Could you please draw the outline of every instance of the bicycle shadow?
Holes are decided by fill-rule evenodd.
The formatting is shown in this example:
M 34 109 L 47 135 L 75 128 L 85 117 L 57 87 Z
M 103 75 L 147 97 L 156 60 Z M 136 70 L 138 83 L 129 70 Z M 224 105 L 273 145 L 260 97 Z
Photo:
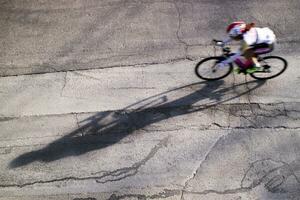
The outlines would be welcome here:
M 262 86 L 266 81 L 256 81 L 247 82 L 227 87 L 220 87 L 224 85 L 224 80 L 212 82 L 203 82 L 195 83 L 176 88 L 153 96 L 128 106 L 120 111 L 112 112 L 100 112 L 80 122 L 84 124 L 81 127 L 71 132 L 65 136 L 49 144 L 42 149 L 26 153 L 19 156 L 10 162 L 9 167 L 14 168 L 24 166 L 36 161 L 46 162 L 50 162 L 70 156 L 77 156 L 95 150 L 104 148 L 114 144 L 136 131 L 144 128 L 149 125 L 174 117 L 200 111 L 242 96 Z M 168 95 L 181 91 L 189 88 L 192 92 L 185 96 L 168 102 Z M 247 85 L 247 90 L 237 93 L 233 96 L 226 99 L 221 99 L 229 91 L 234 90 L 239 87 Z M 200 107 L 193 104 L 208 99 L 212 102 Z

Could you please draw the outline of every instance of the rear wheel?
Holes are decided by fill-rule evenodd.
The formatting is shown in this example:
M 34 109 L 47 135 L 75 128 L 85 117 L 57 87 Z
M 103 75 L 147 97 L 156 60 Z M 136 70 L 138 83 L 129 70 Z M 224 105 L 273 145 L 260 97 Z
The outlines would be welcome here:
M 268 56 L 261 58 L 260 63 L 263 68 L 263 70 L 262 71 L 258 71 L 251 74 L 249 75 L 252 77 L 256 79 L 262 80 L 267 79 L 271 79 L 276 77 L 283 73 L 286 69 L 288 64 L 287 65 L 287 61 L 283 58 L 278 56 Z
M 224 67 L 220 68 L 221 67 L 216 67 L 217 63 L 218 63 L 225 59 L 224 57 L 209 57 L 202 60 L 198 63 L 197 64 L 195 68 L 195 73 L 199 78 L 210 81 L 217 80 L 221 79 L 229 75 L 233 68 L 232 64 L 229 64 Z

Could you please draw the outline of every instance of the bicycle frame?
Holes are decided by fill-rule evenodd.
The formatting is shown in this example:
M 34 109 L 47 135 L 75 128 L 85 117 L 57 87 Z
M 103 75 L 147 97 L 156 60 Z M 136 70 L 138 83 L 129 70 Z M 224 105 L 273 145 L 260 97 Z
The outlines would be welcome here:
M 251 65 L 253 65 L 253 62 L 249 60 L 242 56 L 239 58 L 237 58 L 234 62 L 238 67 L 242 68 L 246 68 L 250 66 Z M 226 46 L 222 47 L 222 56 L 226 57 L 224 58 L 228 58 L 233 55 L 235 54 L 230 52 L 232 51 L 231 50 L 230 47 L 224 47 Z

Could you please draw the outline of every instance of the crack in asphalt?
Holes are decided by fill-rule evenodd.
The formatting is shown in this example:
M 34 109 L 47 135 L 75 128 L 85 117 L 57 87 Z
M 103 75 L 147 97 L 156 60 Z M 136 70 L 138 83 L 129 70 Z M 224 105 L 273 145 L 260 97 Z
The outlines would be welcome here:
M 225 112 L 229 112 L 226 110 L 224 110 L 228 107 L 238 107 L 248 105 L 250 108 L 251 104 L 253 106 L 263 106 L 261 105 L 268 106 L 272 106 L 276 109 L 275 107 L 282 104 L 291 104 L 295 103 L 299 104 L 299 102 L 292 102 L 284 103 L 279 103 L 235 103 L 225 104 L 215 105 L 213 108 L 220 111 Z M 45 117 L 56 116 L 60 116 L 78 114 L 94 114 L 99 112 L 80 112 L 74 113 L 76 112 L 69 112 L 71 113 L 54 114 L 34 115 L 28 115 L 8 116 L 4 116 L 0 117 L 0 119 L 3 118 L 8 118 L 12 120 L 17 119 L 26 118 Z M 175 106 L 171 105 L 173 106 L 166 106 L 162 108 L 156 107 L 150 107 L 148 111 L 153 110 L 167 109 L 182 108 L 186 107 L 186 105 L 181 105 Z M 190 107 L 197 109 L 206 110 L 206 109 L 210 109 L 213 107 L 210 105 L 190 105 Z M 300 110 L 288 109 L 286 109 L 287 115 L 282 115 L 291 118 L 289 115 L 290 112 L 300 113 Z M 113 110 L 99 111 L 102 112 L 116 112 L 116 113 L 120 112 L 124 112 L 124 108 L 119 110 Z M 126 112 L 131 112 L 136 111 L 136 109 L 126 109 Z M 274 111 L 272 110 L 265 110 L 269 112 Z M 265 114 L 259 114 L 263 116 Z M 269 114 L 265 116 L 269 117 Z M 270 115 L 271 118 L 274 115 Z M 265 109 L 260 109 L 263 110 Z M 231 113 L 232 115 L 232 110 Z M 298 118 L 293 118 L 296 119 Z
M 254 188 L 250 188 L 251 187 L 247 188 L 242 188 L 230 189 L 222 191 L 214 190 L 206 190 L 198 192 L 196 191 L 185 191 L 185 193 L 190 194 L 204 195 L 213 194 L 225 195 L 226 194 L 232 194 L 243 193 L 251 191 Z
M 118 200 L 130 198 L 136 198 L 140 200 L 153 199 L 159 199 L 168 198 L 174 196 L 179 195 L 180 191 L 181 190 L 174 190 L 164 189 L 164 191 L 157 194 L 150 195 L 136 194 L 130 194 L 120 195 L 112 194 L 109 198 L 108 200 Z
M 235 126 L 223 126 L 215 122 L 212 123 L 208 125 L 204 125 L 200 127 L 202 128 L 196 127 L 186 127 L 182 126 L 177 128 L 169 129 L 153 129 L 147 128 L 139 129 L 147 132 L 168 132 L 175 131 L 188 130 L 186 129 L 193 130 L 198 130 L 202 131 L 207 130 L 238 130 L 249 129 L 253 130 L 268 129 L 272 129 L 277 130 L 281 129 L 294 130 L 300 129 L 300 125 L 299 127 L 291 127 L 279 125 L 277 126 Z
M 184 189 L 183 192 L 187 194 L 195 194 L 199 195 L 216 194 L 222 195 L 227 194 L 232 194 L 243 193 L 248 192 L 260 185 L 264 183 L 265 183 L 265 187 L 268 191 L 273 192 L 275 192 L 278 188 L 280 186 L 284 183 L 289 176 L 293 176 L 300 185 L 300 181 L 298 176 L 293 172 L 293 168 L 297 168 L 300 164 L 293 164 L 297 166 L 292 168 L 291 164 L 285 162 L 280 160 L 281 161 L 279 161 L 269 158 L 265 159 L 263 159 L 253 162 L 245 173 L 241 180 L 240 188 L 230 189 L 221 191 L 217 190 L 213 190 L 195 191 L 189 191 Z M 266 171 L 263 172 L 266 173 L 262 175 L 259 180 L 253 181 L 252 182 L 248 187 L 243 186 L 243 182 L 244 182 L 250 170 L 256 166 L 254 165 L 261 162 L 265 162 L 266 161 L 271 161 L 275 163 L 281 163 L 281 165 L 277 167 L 270 168 L 270 170 Z M 283 171 L 281 175 L 277 173 L 279 170 Z M 273 177 L 269 177 L 272 173 L 276 175 Z M 180 199 L 183 200 L 183 194 Z M 278 181 L 278 178 L 282 180 Z
M 93 77 L 93 76 L 81 73 L 77 71 L 72 71 L 72 73 L 86 78 L 98 81 L 102 82 L 104 80 L 102 79 Z
M 256 112 L 253 110 L 252 106 L 253 104 L 251 102 L 251 97 L 250 99 L 251 94 L 251 90 L 248 84 L 247 77 L 246 75 L 245 77 L 245 84 L 246 82 L 245 87 L 247 88 L 248 92 L 247 91 L 246 95 L 248 102 L 251 112 L 254 116 L 256 116 Z M 253 121 L 249 119 L 246 117 L 242 116 L 242 117 L 250 122 L 255 126 L 258 126 L 255 121 Z
M 213 145 L 211 145 L 211 146 L 204 157 L 204 159 L 202 159 L 198 165 L 198 167 L 194 171 L 190 178 L 189 178 L 185 181 L 184 186 L 182 190 L 181 197 L 181 198 L 179 199 L 184 200 L 184 194 L 188 185 L 189 182 L 194 179 L 196 175 L 199 171 L 201 168 L 203 163 L 208 159 L 209 155 L 214 148 L 218 143 L 224 136 L 225 135 L 223 135 L 219 137 Z
M 175 6 L 178 18 L 178 25 L 176 33 L 177 41 L 178 39 L 179 43 L 183 44 L 185 49 L 185 53 L 184 54 L 186 59 L 191 59 L 189 58 L 188 58 L 187 54 L 189 45 L 180 37 L 181 28 L 182 22 L 182 18 L 181 14 L 180 9 L 177 4 L 177 2 L 178 1 L 174 0 L 174 6 Z
M 224 190 L 225 191 L 211 190 L 207 190 L 196 192 L 198 191 L 192 191 L 176 189 L 171 190 L 165 189 L 164 190 L 164 191 L 157 194 L 152 195 L 134 194 L 130 194 L 120 195 L 112 194 L 109 198 L 108 200 L 119 200 L 129 198 L 136 198 L 142 200 L 151 199 L 164 198 L 168 198 L 173 196 L 180 195 L 180 199 L 183 200 L 184 200 L 184 196 L 181 194 L 184 192 L 186 194 L 208 195 L 209 194 L 217 194 L 221 195 L 232 194 L 243 193 L 251 191 L 253 188 L 248 187 L 250 188 L 243 187 L 245 188 L 240 188 Z
M 134 164 L 130 167 L 126 167 L 122 168 L 112 171 L 103 171 L 92 173 L 92 175 L 103 174 L 101 175 L 96 176 L 80 177 L 76 177 L 72 176 L 61 178 L 43 181 L 43 180 L 31 182 L 20 184 L 0 184 L 0 188 L 16 187 L 21 188 L 38 184 L 42 184 L 58 182 L 76 180 L 74 181 L 91 180 L 96 180 L 97 183 L 101 183 L 103 184 L 109 182 L 119 181 L 121 180 L 137 174 L 140 167 L 146 164 L 150 159 L 154 157 L 159 150 L 160 149 L 167 146 L 168 141 L 170 137 L 171 136 L 168 136 L 163 139 L 156 145 L 152 148 L 150 152 L 145 158 L 138 162 Z
M 165 189 L 161 192 L 157 194 L 152 195 L 132 194 L 119 195 L 113 194 L 110 196 L 108 200 L 119 200 L 129 198 L 135 198 L 143 200 L 150 199 L 163 198 L 167 198 L 172 196 L 181 195 L 180 200 L 184 200 L 184 198 L 183 194 L 192 194 L 201 195 L 216 194 L 221 195 L 234 194 L 250 192 L 251 190 L 260 185 L 264 183 L 263 178 L 266 178 L 268 174 L 269 174 L 278 170 L 286 166 L 289 168 L 287 173 L 295 177 L 297 182 L 300 183 L 299 178 L 292 172 L 290 172 L 292 168 L 288 163 L 281 161 L 276 161 L 272 159 L 268 158 L 269 159 L 264 159 L 258 160 L 251 164 L 249 168 L 245 173 L 241 181 L 241 187 L 232 189 L 222 190 L 224 191 L 218 190 L 212 190 L 214 189 L 199 191 L 190 191 L 185 189 L 185 188 L 181 190 L 179 189 L 172 189 L 174 190 Z M 270 170 L 268 172 L 261 180 L 247 187 L 242 186 L 242 184 L 246 177 L 249 171 L 254 164 L 260 162 L 265 161 L 267 160 L 271 160 L 275 162 L 279 162 L 282 163 L 282 166 L 277 167 Z M 269 191 L 275 191 L 270 188 L 267 187 L 270 186 L 268 181 L 265 185 Z M 276 184 L 274 190 L 278 187 Z M 271 184 L 274 182 L 269 183 Z
M 166 0 L 150 0 L 152 1 L 143 0 L 135 1 L 137 0 L 125 1 L 122 0 L 118 1 L 104 2 L 99 5 L 80 6 L 70 7 L 60 7 L 36 8 L 32 10 L 32 8 L 20 8 L 0 7 L 0 10 L 4 12 L 4 11 L 9 12 L 18 12 L 16 13 L 25 12 L 34 13 L 57 12 L 76 11 L 84 9 L 87 10 L 92 10 L 101 8 L 112 7 L 119 7 L 121 2 L 123 2 L 122 6 L 133 6 L 139 4 L 145 4 L 147 5 L 153 3 L 172 3 L 172 1 Z
M 15 117 L 0 117 L 0 122 L 10 121 L 16 119 Z
M 110 88 L 108 89 L 117 90 L 128 90 L 132 89 L 137 90 L 143 90 L 148 89 L 146 90 L 150 89 L 148 90 L 156 89 L 156 87 L 121 87 L 117 88 Z
M 67 78 L 68 72 L 65 72 L 64 81 L 63 79 L 64 83 L 63 81 L 63 86 L 61 90 L 61 97 L 63 97 L 63 93 L 67 83 Z
M 146 164 L 151 158 L 153 158 L 158 151 L 158 150 L 167 145 L 169 138 L 170 137 L 167 137 L 162 140 L 153 148 L 152 148 L 150 152 L 145 158 L 129 167 L 122 168 L 114 171 L 108 172 L 104 172 L 103 175 L 96 179 L 96 182 L 99 183 L 104 183 L 122 180 L 123 179 L 134 175 L 138 173 L 138 169 L 142 166 Z
M 261 130 L 265 129 L 276 130 L 300 130 L 300 126 L 298 127 L 277 126 L 270 126 L 258 127 L 250 126 L 234 127 L 220 126 L 219 128 L 218 125 L 214 123 L 211 124 L 213 125 L 202 127 L 204 128 L 190 128 L 190 130 L 194 130 L 193 129 L 202 131 L 209 130 Z M 1 141 L 8 142 L 13 141 L 26 140 L 31 139 L 35 139 L 40 138 L 38 139 L 47 138 L 54 138 L 64 136 L 59 134 L 57 135 L 50 136 L 34 137 L 28 137 L 13 139 L 14 140 L 8 139 L 1 139 Z M 169 129 L 140 129 L 140 130 L 151 133 L 156 132 L 168 132 L 185 130 L 188 128 L 184 127 L 179 127 L 181 128 Z M 43 146 L 44 145 L 48 143 L 39 143 L 39 144 L 19 145 L 11 145 L 8 147 L 7 146 L 3 147 L 0 146 L 0 148 L 16 148 L 33 147 Z M 83 142 L 82 144 L 89 144 L 91 143 L 87 143 Z M 218 128 L 210 128 L 212 127 L 218 127 Z
M 192 175 L 194 176 L 187 180 L 182 190 L 179 189 L 171 190 L 164 189 L 164 191 L 154 195 L 149 196 L 138 194 L 129 194 L 117 196 L 116 194 L 112 194 L 108 200 L 118 200 L 133 197 L 131 198 L 145 199 L 166 198 L 172 196 L 181 195 L 180 200 L 184 200 L 184 194 L 190 194 L 203 195 L 214 194 L 223 195 L 230 194 L 245 193 L 250 191 L 256 187 L 264 183 L 267 190 L 271 192 L 277 191 L 278 187 L 282 185 L 286 180 L 289 176 L 293 176 L 300 185 L 300 180 L 296 175 L 293 170 L 294 168 L 298 168 L 299 164 L 295 161 L 289 164 L 283 161 L 279 161 L 269 158 L 258 160 L 250 164 L 249 168 L 245 173 L 241 180 L 241 184 L 239 188 L 229 189 L 223 191 L 210 189 L 211 190 L 196 191 L 192 191 L 186 190 L 187 182 L 193 179 L 197 171 Z M 254 168 L 257 163 L 261 163 L 265 166 L 268 165 L 261 162 L 271 161 L 275 163 L 279 163 L 280 165 L 276 167 L 272 167 L 268 170 L 263 170 L 264 174 L 262 174 L 259 180 L 254 181 L 247 187 L 242 185 L 251 169 Z M 206 156 L 207 157 L 209 153 L 223 136 L 221 136 L 217 141 L 211 148 Z M 281 170 L 282 175 L 278 175 L 277 171 Z M 200 166 L 206 160 L 206 158 L 201 162 Z M 274 174 L 274 177 L 270 177 L 269 178 L 270 174 Z M 281 177 L 280 181 L 276 180 Z
M 246 176 L 248 171 L 247 169 L 244 176 L 241 181 L 241 187 L 232 189 L 223 190 L 212 190 L 214 189 L 199 191 L 191 191 L 183 189 L 163 189 L 163 191 L 156 194 L 151 195 L 137 194 L 132 193 L 128 194 L 118 195 L 114 193 L 107 199 L 110 200 L 118 200 L 130 198 L 136 198 L 141 200 L 152 199 L 162 199 L 180 195 L 180 200 L 184 200 L 183 193 L 188 194 L 205 195 L 212 194 L 223 195 L 232 194 L 245 193 L 249 192 L 256 187 L 262 184 L 264 182 L 262 181 L 258 182 L 248 187 L 244 187 L 243 188 L 242 183 Z M 281 166 L 273 169 L 268 172 L 271 173 L 283 167 Z M 249 166 L 251 166 L 255 163 L 267 160 L 271 160 L 273 159 L 264 159 L 256 161 Z M 273 160 L 275 162 L 280 162 L 284 165 L 288 166 L 289 164 L 286 163 L 282 161 L 277 161 Z M 298 183 L 300 183 L 299 181 L 300 180 L 295 177 Z M 290 173 L 294 176 L 296 174 L 292 173 Z M 266 183 L 266 187 L 268 186 Z
M 299 170 L 299 167 L 298 160 L 296 160 L 290 163 L 285 162 L 281 160 L 275 160 L 271 158 L 265 158 L 267 159 L 263 159 L 257 160 L 250 165 L 248 169 L 245 173 L 241 181 L 241 186 L 242 188 L 246 181 L 246 178 L 251 180 L 251 183 L 249 187 L 253 188 L 264 183 L 265 188 L 269 191 L 272 192 L 276 192 L 279 187 L 283 184 L 285 183 L 288 178 L 288 177 L 293 176 L 298 184 L 300 184 L 300 182 L 299 177 L 295 174 L 294 170 Z M 253 171 L 255 172 L 254 177 L 250 177 L 253 176 Z
M 77 126 L 77 127 L 81 134 L 81 136 L 84 136 L 84 134 L 82 130 L 79 128 L 81 127 L 79 121 L 78 116 L 79 115 L 75 113 L 74 116 Z
M 155 65 L 164 64 L 169 64 L 182 61 L 186 61 L 191 62 L 197 60 L 198 58 L 197 59 L 193 59 L 185 56 L 186 57 L 181 57 L 169 59 L 165 60 L 167 61 L 159 62 L 153 62 L 155 61 L 149 62 L 137 63 L 129 64 L 125 64 L 109 65 L 102 67 L 92 67 L 84 69 L 64 69 L 52 72 L 37 72 L 25 73 L 13 75 L 1 75 L 0 73 L 0 78 L 3 77 L 9 77 L 28 76 L 38 75 L 49 74 L 57 73 L 70 72 L 76 72 L 94 70 L 103 70 L 115 68 L 129 68 L 142 67 Z

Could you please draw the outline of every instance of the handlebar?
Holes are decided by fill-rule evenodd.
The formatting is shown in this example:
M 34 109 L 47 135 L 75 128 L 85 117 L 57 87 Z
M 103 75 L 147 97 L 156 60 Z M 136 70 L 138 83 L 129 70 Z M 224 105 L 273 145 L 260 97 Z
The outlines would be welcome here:
M 230 47 L 226 47 L 222 40 L 218 40 L 214 39 L 211 41 L 217 46 L 221 47 L 223 52 L 223 53 L 228 54 L 232 51 L 231 50 Z
M 218 40 L 214 39 L 212 40 L 215 44 L 216 45 L 222 47 L 224 46 L 224 44 L 222 40 Z
M 213 39 L 212 41 L 216 43 L 219 42 L 223 42 L 220 40 Z

